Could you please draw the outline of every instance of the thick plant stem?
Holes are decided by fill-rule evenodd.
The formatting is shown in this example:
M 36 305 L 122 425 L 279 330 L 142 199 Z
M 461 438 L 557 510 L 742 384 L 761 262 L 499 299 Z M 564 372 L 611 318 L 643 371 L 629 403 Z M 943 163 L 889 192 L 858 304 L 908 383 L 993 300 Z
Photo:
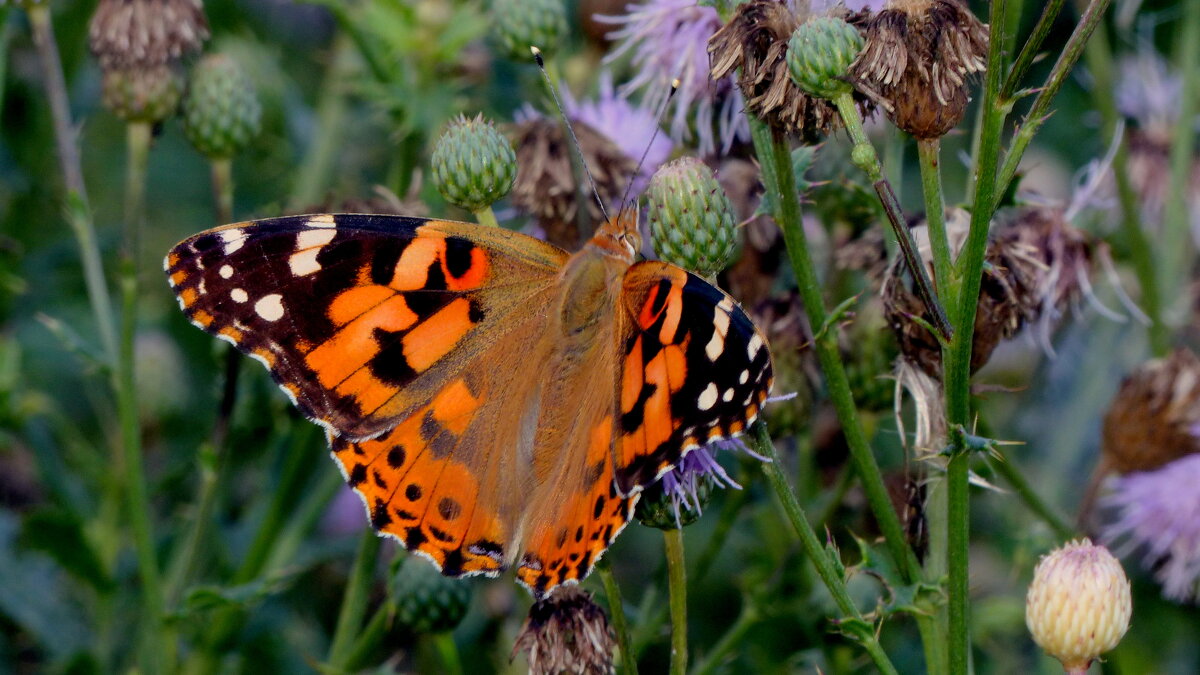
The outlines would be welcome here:
M 233 199 L 232 158 L 213 158 L 210 163 L 211 167 L 211 173 L 216 219 L 219 224 L 226 224 L 232 222 Z
M 367 529 L 362 534 L 353 566 L 347 582 L 328 658 L 329 665 L 336 670 L 342 669 L 350 656 L 363 623 L 379 550 L 381 546 L 381 539 L 373 529 Z
M 891 184 L 884 179 L 877 153 L 865 133 L 860 115 L 849 93 L 843 93 L 834 98 L 834 102 L 854 145 L 851 155 L 852 162 L 865 173 L 872 182 L 917 287 L 917 291 L 930 314 L 934 326 L 944 339 L 949 339 L 952 329 L 930 281 L 915 241 L 905 221 L 902 210 Z
M 671 647 L 670 670 L 671 675 L 685 675 L 687 671 L 687 605 L 686 562 L 684 556 L 682 529 L 677 528 L 664 530 L 664 542 L 668 573 L 669 602 L 671 619 Z
M 625 614 L 623 601 L 619 586 L 612 572 L 610 563 L 605 557 L 596 563 L 596 569 L 603 585 L 608 602 L 610 615 L 620 651 L 621 657 L 621 666 L 620 671 L 626 675 L 637 675 L 637 668 L 636 657 L 633 652 L 628 620 Z
M 142 592 L 148 664 L 150 672 L 172 669 L 173 638 L 164 624 L 164 599 L 151 522 L 149 500 L 144 473 L 135 376 L 135 337 L 137 320 L 138 278 L 137 256 L 140 231 L 144 217 L 144 192 L 147 161 L 151 137 L 149 123 L 129 123 L 128 128 L 128 145 L 125 225 L 120 280 L 122 305 L 115 387 L 120 428 L 125 497 L 137 555 Z
M 1127 139 L 1121 139 L 1113 158 L 1113 169 L 1121 215 L 1121 227 L 1128 253 L 1138 280 L 1141 307 L 1150 321 L 1149 330 L 1151 349 L 1155 356 L 1165 356 L 1170 346 L 1170 334 L 1162 318 L 1160 284 L 1152 245 L 1143 228 L 1138 197 L 1129 177 L 1129 152 Z M 1094 33 L 1085 51 L 1088 68 L 1094 82 L 1091 92 L 1093 101 L 1102 118 L 1104 137 L 1111 138 L 1119 129 L 1120 119 L 1114 96 L 1115 78 L 1113 60 L 1107 36 L 1102 29 Z
M 117 348 L 117 332 L 113 318 L 115 314 L 101 259 L 82 171 L 75 130 L 70 117 L 69 102 L 60 59 L 47 3 L 29 6 L 28 13 L 34 40 L 38 52 L 46 94 L 50 106 L 58 158 L 67 194 L 67 219 L 74 232 L 79 248 L 86 287 L 102 345 L 110 367 L 115 363 Z
M 495 227 L 499 227 L 498 221 L 491 206 L 487 206 L 474 212 L 477 222 L 481 225 Z
M 845 583 L 809 522 L 782 470 L 777 453 L 764 424 L 756 424 L 756 452 L 771 460 L 763 464 L 764 471 L 773 490 L 783 506 L 785 514 L 800 538 L 802 546 L 839 609 L 846 617 L 861 621 L 861 614 L 848 593 Z M 897 673 L 896 669 L 872 634 L 854 635 L 882 673 Z
M 894 562 L 907 583 L 917 579 L 917 561 L 908 545 L 897 515 L 891 504 L 877 463 L 865 435 L 837 344 L 836 331 L 822 330 L 827 320 L 824 301 L 801 222 L 801 212 L 787 142 L 759 120 L 751 118 L 751 127 L 757 156 L 761 164 L 766 188 L 771 193 L 775 219 L 782 231 L 803 304 L 810 323 L 817 335 L 813 346 L 826 379 L 828 394 L 834 406 L 855 466 L 873 514 L 879 524 Z
M 953 311 L 955 303 L 953 290 L 957 287 L 953 264 L 953 256 L 949 242 L 945 219 L 945 211 L 940 170 L 940 139 L 918 139 L 918 152 L 926 214 L 927 229 L 930 240 L 936 287 L 939 300 Z

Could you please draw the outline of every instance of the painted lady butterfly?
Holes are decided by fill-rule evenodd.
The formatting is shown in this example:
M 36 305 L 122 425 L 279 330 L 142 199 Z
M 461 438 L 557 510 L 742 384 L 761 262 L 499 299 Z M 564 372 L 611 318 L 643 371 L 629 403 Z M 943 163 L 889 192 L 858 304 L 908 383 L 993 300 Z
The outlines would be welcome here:
M 539 597 L 561 583 L 582 579 L 631 518 L 639 493 L 699 444 L 739 434 L 756 418 L 772 384 L 771 359 L 764 338 L 732 298 L 695 275 L 660 261 L 633 262 L 641 240 L 633 216 L 614 217 L 575 255 L 533 238 L 500 228 L 398 216 L 325 214 L 270 219 L 224 226 L 187 238 L 167 255 L 164 269 L 184 311 L 193 323 L 260 361 L 304 414 L 326 428 L 334 459 L 365 502 L 372 526 L 432 560 L 445 575 L 496 574 L 517 561 L 517 578 Z

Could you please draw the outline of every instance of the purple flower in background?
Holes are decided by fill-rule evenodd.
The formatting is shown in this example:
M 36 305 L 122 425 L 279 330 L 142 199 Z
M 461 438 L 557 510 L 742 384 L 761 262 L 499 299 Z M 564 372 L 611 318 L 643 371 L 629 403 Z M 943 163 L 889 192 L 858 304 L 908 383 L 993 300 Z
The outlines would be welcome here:
M 681 82 L 672 102 L 669 131 L 672 138 L 679 142 L 691 140 L 693 122 L 700 154 L 715 154 L 719 140 L 721 152 L 728 151 L 735 140 L 749 140 L 749 123 L 742 111 L 744 106 L 741 95 L 732 76 L 713 82 L 709 75 L 708 39 L 723 25 L 714 7 L 700 6 L 696 0 L 650 0 L 642 3 L 628 5 L 626 14 L 619 16 L 595 16 L 597 21 L 620 27 L 607 36 L 620 44 L 604 60 L 610 62 L 631 54 L 635 77 L 621 87 L 623 94 L 644 89 L 643 106 L 656 112 L 668 97 L 672 81 L 677 78 Z
M 1200 489 L 1200 454 L 1191 454 L 1151 471 L 1127 473 L 1112 480 L 1110 493 L 1101 501 L 1102 506 L 1116 512 L 1115 519 L 1102 528 L 1102 540 L 1121 556 L 1141 551 L 1144 568 L 1153 571 L 1155 578 L 1162 584 L 1164 597 L 1181 602 L 1193 601 L 1197 596 L 1197 584 L 1200 579 Z
M 1115 93 L 1116 103 L 1122 114 L 1137 121 L 1142 128 L 1154 133 L 1168 134 L 1179 114 L 1182 85 L 1179 76 L 1152 46 L 1142 46 L 1134 55 L 1123 58 L 1118 65 L 1118 80 Z

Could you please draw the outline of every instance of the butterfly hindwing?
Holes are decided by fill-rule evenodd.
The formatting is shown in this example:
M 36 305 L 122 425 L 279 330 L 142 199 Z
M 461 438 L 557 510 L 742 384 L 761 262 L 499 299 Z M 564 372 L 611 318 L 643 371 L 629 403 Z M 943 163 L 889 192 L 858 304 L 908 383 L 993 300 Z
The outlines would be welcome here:
M 764 338 L 738 304 L 727 294 L 697 276 L 664 262 L 646 261 L 631 266 L 623 280 L 626 325 L 617 398 L 619 409 L 615 446 L 617 489 L 627 495 L 648 485 L 677 463 L 688 450 L 715 440 L 739 435 L 755 420 L 772 386 L 771 358 Z
M 194 323 L 264 363 L 278 382 L 309 418 L 351 438 L 369 437 L 391 427 L 441 390 L 455 374 L 454 363 L 467 361 L 518 323 L 507 318 L 550 288 L 567 254 L 550 245 L 511 231 L 450 222 L 394 216 L 324 214 L 278 218 L 231 225 L 198 234 L 178 244 L 166 257 L 165 270 L 184 311 Z

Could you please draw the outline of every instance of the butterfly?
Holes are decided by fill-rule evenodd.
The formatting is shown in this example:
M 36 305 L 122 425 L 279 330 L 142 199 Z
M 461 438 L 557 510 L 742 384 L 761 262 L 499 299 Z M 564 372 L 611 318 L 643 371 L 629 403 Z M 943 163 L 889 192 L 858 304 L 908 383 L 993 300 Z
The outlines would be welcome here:
M 501 228 L 402 216 L 327 214 L 284 217 L 232 224 L 196 234 L 175 246 L 164 259 L 165 272 L 183 310 L 192 323 L 261 362 L 304 415 L 325 428 L 333 458 L 365 504 L 371 526 L 432 561 L 445 576 L 495 575 L 516 564 L 516 578 L 540 598 L 560 584 L 583 579 L 632 517 L 640 493 L 699 445 L 741 434 L 760 412 L 772 385 L 771 357 L 764 337 L 733 298 L 698 276 L 665 262 L 635 259 L 641 243 L 635 216 L 627 212 L 608 220 L 579 252 L 572 254 L 532 237 Z

